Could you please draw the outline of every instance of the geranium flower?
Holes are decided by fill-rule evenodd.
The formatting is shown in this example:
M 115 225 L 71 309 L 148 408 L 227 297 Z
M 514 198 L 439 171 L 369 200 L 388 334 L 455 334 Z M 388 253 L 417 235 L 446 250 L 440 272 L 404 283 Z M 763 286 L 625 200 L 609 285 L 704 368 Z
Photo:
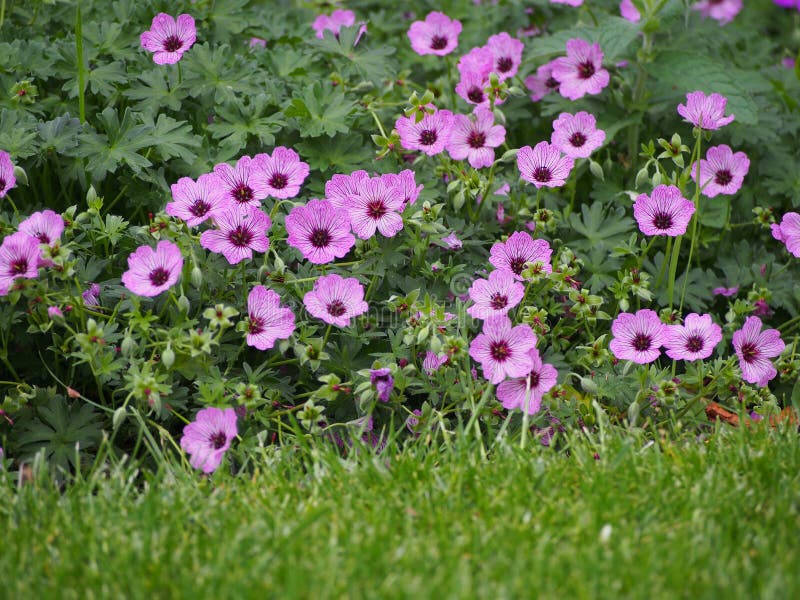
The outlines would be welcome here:
M 524 81 L 525 85 L 532 93 L 530 97 L 532 101 L 537 102 L 550 93 L 560 90 L 560 83 L 553 75 L 553 69 L 557 59 L 538 67 L 535 75 L 528 76 Z
M 372 369 L 369 371 L 371 384 L 376 388 L 378 399 L 382 402 L 388 402 L 394 385 L 394 380 L 391 374 L 391 368 L 381 368 L 379 369 Z
M 697 127 L 707 130 L 716 130 L 734 121 L 734 115 L 724 116 L 727 100 L 724 96 L 714 92 L 707 97 L 703 91 L 694 91 L 686 95 L 686 104 L 679 104 L 677 108 L 678 113 L 688 122 Z
M 262 200 L 266 198 L 270 192 L 263 177 L 259 178 L 255 174 L 263 157 L 259 154 L 255 159 L 245 155 L 239 158 L 234 168 L 226 163 L 220 163 L 215 166 L 213 171 L 219 180 L 216 185 L 222 188 L 227 203 L 231 206 L 260 208 Z M 226 210 L 227 206 L 221 206 L 219 210 Z
M 474 112 L 474 120 L 465 115 L 457 114 L 453 116 L 451 134 L 447 143 L 447 151 L 454 160 L 462 160 L 466 159 L 473 168 L 489 167 L 493 164 L 495 156 L 494 149 L 504 142 L 506 130 L 503 126 L 494 124 L 494 115 L 489 109 L 478 106 Z
M 424 184 L 417 185 L 415 179 L 415 171 L 406 169 L 397 174 L 389 173 L 381 175 L 381 178 L 388 186 L 397 188 L 403 200 L 403 209 L 409 205 L 413 205 L 418 198 L 421 191 L 424 187 Z
M 426 352 L 426 356 L 422 364 L 422 368 L 425 373 L 430 376 L 435 372 L 443 365 L 448 362 L 448 356 L 445 354 L 438 355 L 430 350 Z
M 788 212 L 783 215 L 781 224 L 771 224 L 772 234 L 775 239 L 784 243 L 788 251 L 796 257 L 800 258 L 800 214 L 793 212 Z
M 37 278 L 40 259 L 40 243 L 38 239 L 29 235 L 22 231 L 18 231 L 4 238 L 0 247 L 0 296 L 7 295 L 16 278 Z
M 48 209 L 43 211 L 34 213 L 20 223 L 18 227 L 19 230 L 37 239 L 40 244 L 47 244 L 52 247 L 60 238 L 65 226 L 63 218 L 57 213 Z
M 517 154 L 517 166 L 523 179 L 534 184 L 537 188 L 546 187 L 559 187 L 565 184 L 574 165 L 574 160 L 567 156 L 562 157 L 561 151 L 554 145 L 542 140 L 533 148 L 527 146 L 521 147 Z
M 553 123 L 553 133 L 551 137 L 552 144 L 567 156 L 571 158 L 588 158 L 592 152 L 601 146 L 606 136 L 605 132 L 596 128 L 596 121 L 595 116 L 583 110 L 574 115 L 567 113 L 561 113 Z
M 225 453 L 229 448 L 232 440 L 238 435 L 236 411 L 232 408 L 220 409 L 213 407 L 203 408 L 198 412 L 194 421 L 184 427 L 180 443 L 182 449 L 190 455 L 190 464 L 195 468 L 201 470 L 205 473 L 212 473 L 218 468 Z
M 356 278 L 344 278 L 335 274 L 320 277 L 315 283 L 313 290 L 305 294 L 303 301 L 304 305 L 311 315 L 320 319 L 327 323 L 341 327 L 346 327 L 350 325 L 351 318 L 365 313 L 368 309 L 368 305 L 364 300 L 364 288 Z
M 176 19 L 165 13 L 160 13 L 153 18 L 150 30 L 143 32 L 140 37 L 141 46 L 147 50 L 154 53 L 153 59 L 156 64 L 176 64 L 182 57 L 183 53 L 187 51 L 196 41 L 196 31 L 195 22 L 192 16 L 188 14 L 182 14 Z
M 324 39 L 324 30 L 330 30 L 338 40 L 341 27 L 352 27 L 355 23 L 355 13 L 350 10 L 336 9 L 330 15 L 322 14 L 318 16 L 313 23 L 312 26 L 318 39 Z M 367 29 L 366 24 L 362 23 L 357 37 L 354 44 L 357 44 Z
M 619 7 L 620 13 L 622 17 L 629 21 L 633 23 L 638 23 L 641 19 L 641 15 L 640 13 L 631 0 L 621 0 Z
M 618 360 L 628 360 L 640 364 L 645 364 L 655 361 L 660 355 L 660 350 L 665 338 L 665 326 L 660 320 L 656 312 L 649 309 L 641 309 L 634 314 L 628 313 L 620 313 L 612 323 L 611 329 L 613 338 L 608 346 Z
M 521 63 L 524 45 L 520 40 L 513 38 L 506 32 L 502 32 L 488 38 L 486 48 L 491 51 L 494 58 L 493 70 L 497 75 L 499 80 L 502 81 L 515 76 Z
M 639 195 L 633 205 L 634 215 L 641 231 L 646 235 L 664 235 L 673 237 L 685 234 L 690 220 L 695 211 L 693 202 L 682 197 L 680 189 L 675 186 L 661 184 L 656 187 L 650 196 L 643 194 Z
M 200 176 L 196 182 L 188 177 L 181 177 L 176 184 L 172 184 L 171 189 L 173 201 L 166 204 L 165 210 L 166 214 L 182 219 L 188 227 L 195 227 L 208 219 L 214 211 L 218 211 L 230 203 L 222 186 L 219 177 L 211 173 L 207 173 Z
M 462 73 L 459 83 L 454 87 L 457 94 L 470 104 L 477 105 L 489 105 L 489 98 L 485 92 L 488 83 L 488 79 L 480 73 L 472 71 Z
M 700 315 L 696 313 L 690 313 L 685 319 L 683 325 L 665 325 L 664 345 L 667 349 L 666 353 L 671 358 L 678 360 L 694 361 L 708 358 L 722 338 L 722 332 L 720 326 L 714 323 L 710 314 Z
M 342 208 L 337 209 L 327 200 L 314 200 L 309 201 L 305 206 L 295 206 L 285 220 L 286 231 L 288 235 L 287 242 L 290 246 L 297 248 L 308 261 L 317 264 L 328 263 L 347 254 L 355 243 L 355 239 L 350 230 L 350 219 L 348 211 Z
M 700 176 L 702 180 L 701 193 L 710 198 L 714 197 L 720 194 L 734 194 L 741 188 L 744 177 L 749 171 L 750 161 L 744 152 L 733 153 L 729 146 L 723 144 L 708 149 L 705 159 L 700 159 Z M 692 179 L 697 183 L 697 167 L 693 166 L 691 172 Z
M 88 285 L 87 289 L 82 292 L 82 297 L 84 304 L 87 308 L 100 307 L 100 297 L 101 289 L 99 284 L 93 282 Z
M 223 254 L 230 264 L 237 264 L 243 260 L 252 258 L 254 252 L 266 252 L 269 246 L 267 232 L 271 226 L 271 219 L 260 210 L 250 207 L 243 208 L 233 207 L 221 212 L 213 217 L 218 229 L 204 231 L 201 235 L 200 242 L 201 246 L 213 252 Z
M 475 280 L 469 290 L 469 297 L 475 303 L 466 310 L 473 318 L 484 319 L 494 316 L 507 314 L 509 310 L 517 306 L 524 296 L 525 289 L 524 285 L 518 282 L 512 272 L 504 269 L 499 269 L 490 273 L 488 279 L 479 279 Z
M 248 296 L 248 310 L 246 344 L 261 350 L 266 350 L 272 348 L 277 340 L 289 338 L 295 328 L 295 316 L 290 308 L 280 306 L 280 296 L 274 291 L 258 285 L 251 290 Z
M 691 6 L 693 10 L 699 11 L 703 18 L 712 18 L 718 21 L 720 26 L 724 25 L 732 21 L 735 16 L 743 9 L 743 0 L 703 0 Z
M 608 71 L 602 68 L 603 54 L 598 43 L 591 44 L 584 40 L 576 38 L 568 41 L 566 45 L 567 56 L 555 59 L 552 74 L 555 79 L 560 83 L 559 90 L 561 95 L 572 100 L 576 100 L 588 94 L 594 95 L 599 93 L 608 85 L 610 77 Z
M 563 4 L 568 5 L 572 7 L 578 7 L 582 5 L 584 0 L 550 0 L 550 3 L 559 4 Z
M 353 231 L 360 239 L 368 239 L 374 235 L 376 230 L 386 237 L 394 237 L 403 227 L 403 220 L 399 212 L 403 209 L 404 200 L 398 188 L 389 184 L 380 176 L 362 181 L 358 194 L 349 197 L 347 206 Z
M 256 189 L 265 190 L 267 195 L 280 199 L 293 198 L 299 193 L 300 187 L 309 173 L 309 165 L 301 161 L 297 152 L 288 148 L 280 146 L 274 149 L 271 155 L 265 154 L 257 155 L 254 168 L 251 175 L 251 179 Z
M 713 289 L 712 292 L 715 295 L 721 295 L 726 297 L 730 297 L 736 295 L 740 289 L 737 285 L 732 287 L 718 287 Z
M 754 383 L 761 387 L 765 386 L 777 375 L 777 371 L 769 359 L 780 355 L 785 348 L 785 343 L 781 340 L 779 331 L 775 329 L 768 329 L 762 332 L 762 320 L 754 315 L 746 318 L 743 328 L 733 333 L 732 343 L 738 358 L 744 381 Z
M 8 153 L 4 151 L 0 151 L 0 198 L 4 198 L 9 190 L 16 186 L 16 178 L 14 174 L 14 166 Z
M 488 318 L 484 321 L 482 333 L 477 336 L 470 345 L 469 354 L 475 361 L 481 363 L 482 370 L 485 378 L 494 384 L 500 383 L 507 377 L 521 377 L 526 375 L 531 371 L 533 364 L 529 351 L 534 348 L 537 342 L 536 336 L 528 325 L 520 325 L 513 327 L 510 319 L 504 315 Z
M 523 281 L 521 274 L 527 263 L 541 263 L 541 271 L 545 273 L 552 273 L 551 261 L 552 249 L 547 241 L 542 239 L 533 239 L 528 232 L 515 232 L 504 242 L 496 242 L 491 248 L 489 261 L 495 268 L 512 272 L 516 280 Z
M 395 126 L 400 137 L 400 142 L 403 148 L 411 150 L 419 150 L 430 156 L 436 155 L 444 150 L 451 133 L 453 114 L 448 110 L 438 110 L 432 114 L 426 114 L 421 121 L 415 122 L 414 117 L 401 117 L 396 121 Z
M 364 170 L 358 170 L 348 175 L 340 174 L 335 174 L 325 185 L 325 193 L 326 199 L 330 201 L 333 206 L 337 208 L 344 208 L 349 207 L 348 198 L 358 194 L 361 187 L 362 182 L 369 179 L 369 174 Z
M 455 232 L 452 232 L 446 236 L 442 238 L 442 242 L 443 242 L 447 245 L 448 249 L 453 250 L 462 249 L 463 245 L 462 241 L 458 237 Z
M 461 21 L 451 19 L 441 12 L 435 11 L 429 13 L 424 21 L 416 21 L 412 23 L 408 31 L 408 36 L 413 50 L 420 55 L 432 54 L 442 56 L 449 54 L 455 49 L 458 43 L 458 37 L 462 29 Z
M 179 247 L 171 241 L 163 240 L 157 243 L 155 251 L 152 247 L 145 245 L 141 246 L 128 257 L 128 269 L 121 277 L 123 285 L 132 292 L 140 296 L 151 297 L 156 296 L 173 286 L 178 280 L 182 272 L 184 261 Z
M 539 412 L 543 395 L 556 385 L 558 371 L 550 364 L 543 363 L 537 348 L 532 348 L 529 353 L 532 366 L 529 373 L 524 377 L 506 380 L 500 383 L 497 388 L 497 397 L 507 410 L 520 409 L 532 415 Z

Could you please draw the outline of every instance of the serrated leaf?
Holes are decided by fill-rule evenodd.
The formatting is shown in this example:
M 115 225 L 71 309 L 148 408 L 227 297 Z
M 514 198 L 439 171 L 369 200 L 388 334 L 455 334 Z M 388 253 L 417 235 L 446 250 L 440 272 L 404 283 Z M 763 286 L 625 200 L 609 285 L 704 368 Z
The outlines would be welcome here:
M 586 239 L 573 241 L 568 244 L 573 248 L 587 251 L 592 248 L 602 247 L 608 249 L 623 242 L 634 227 L 634 221 L 625 214 L 625 209 L 621 206 L 612 206 L 604 207 L 603 203 L 596 201 L 590 206 L 585 204 L 581 206 L 581 216 L 576 213 L 569 214 L 569 222 L 573 230 L 583 236 Z
M 186 97 L 186 93 L 181 85 L 170 88 L 167 79 L 166 71 L 162 68 L 140 72 L 137 77 L 139 83 L 124 91 L 123 95 L 138 102 L 135 106 L 136 110 L 148 113 L 156 113 L 164 106 L 176 111 L 180 109 L 182 100 Z
M 325 138 L 302 142 L 296 145 L 298 151 L 311 168 L 320 171 L 335 170 L 339 172 L 355 171 L 372 158 L 373 154 L 369 147 L 364 144 L 363 138 L 359 135 L 338 135 L 332 138 Z
M 151 127 L 137 123 L 138 119 L 130 109 L 126 109 L 120 122 L 116 109 L 108 107 L 96 119 L 107 133 L 99 134 L 89 131 L 80 134 L 81 144 L 78 148 L 77 155 L 88 158 L 87 167 L 91 172 L 95 181 L 102 180 L 107 173 L 115 169 L 122 163 L 128 165 L 135 173 L 149 166 L 152 163 L 137 151 L 152 144 L 152 139 L 150 135 Z
M 37 124 L 37 129 L 40 139 L 40 152 L 52 152 L 58 154 L 67 154 L 69 150 L 74 148 L 79 144 L 78 136 L 82 129 L 79 119 L 72 117 L 68 113 L 53 120 L 43 123 Z
M 192 163 L 197 156 L 190 148 L 200 148 L 202 139 L 193 133 L 192 126 L 185 121 L 178 121 L 161 113 L 155 123 L 148 117 L 143 118 L 144 124 L 152 129 L 151 135 L 152 145 L 163 159 L 178 157 L 188 163 Z
M 324 134 L 332 137 L 337 133 L 345 133 L 350 130 L 351 120 L 348 118 L 353 108 L 353 103 L 347 100 L 340 90 L 324 91 L 322 85 L 319 81 L 315 81 L 311 88 L 306 90 L 302 97 L 295 97 L 288 108 L 283 113 L 288 117 L 295 117 L 298 122 L 298 127 L 303 137 L 318 137 Z
M 37 121 L 26 113 L 19 111 L 4 109 L 0 113 L 0 149 L 9 153 L 12 158 L 25 158 L 33 155 L 37 152 L 36 133 Z
M 285 124 L 280 113 L 271 108 L 271 99 L 264 94 L 260 94 L 250 99 L 250 103 L 246 105 L 238 100 L 226 106 L 220 107 L 213 123 L 209 124 L 208 129 L 214 138 L 220 140 L 225 147 L 225 154 L 232 156 L 246 147 L 250 139 L 255 137 L 263 146 L 272 146 L 275 141 L 274 133 L 278 131 Z

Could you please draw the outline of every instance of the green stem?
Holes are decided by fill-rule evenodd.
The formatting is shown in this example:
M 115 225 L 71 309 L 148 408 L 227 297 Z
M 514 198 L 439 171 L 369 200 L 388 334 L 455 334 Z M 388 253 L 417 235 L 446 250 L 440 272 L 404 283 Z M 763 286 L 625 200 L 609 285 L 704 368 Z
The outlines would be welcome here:
M 177 66 L 178 81 L 178 85 L 181 85 L 182 81 L 182 72 L 181 63 L 182 62 L 178 61 Z
M 76 8 L 76 21 L 75 26 L 76 46 L 78 77 L 78 88 L 79 118 L 81 123 L 85 123 L 85 89 L 84 91 L 85 79 L 82 32 L 81 1 L 78 0 Z
M 695 146 L 695 162 L 692 166 L 696 165 L 695 191 L 693 200 L 695 207 L 695 212 L 693 216 L 690 250 L 685 272 L 679 307 L 679 312 L 682 311 L 686 291 L 691 267 L 691 263 L 698 236 L 698 229 L 700 217 L 700 200 L 701 180 L 700 157 L 702 150 L 702 130 L 700 128 Z
M 487 386 L 482 395 L 476 407 L 475 407 L 465 428 L 465 432 L 470 432 L 472 429 L 480 413 L 486 404 L 487 404 L 494 386 L 488 383 Z
M 4 23 L 5 13 L 5 7 L 6 1 L 4 0 L 0 0 L 0 27 L 1 29 Z
M 323 339 L 320 351 L 324 351 L 324 349 L 327 344 L 332 328 L 332 324 L 328 324 Z
M 528 409 L 530 403 L 531 381 L 530 375 L 526 379 L 526 387 L 524 404 L 522 408 L 523 412 L 522 430 L 521 432 L 520 449 L 524 450 L 526 446 L 529 423 L 529 417 L 530 417 Z

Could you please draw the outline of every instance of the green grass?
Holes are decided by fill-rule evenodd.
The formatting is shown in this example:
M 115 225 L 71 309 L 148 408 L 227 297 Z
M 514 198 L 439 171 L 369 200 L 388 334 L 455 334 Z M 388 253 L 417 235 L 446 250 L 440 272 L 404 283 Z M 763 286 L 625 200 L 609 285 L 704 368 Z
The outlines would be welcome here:
M 567 453 L 541 448 L 497 450 L 485 461 L 475 448 L 435 451 L 416 448 L 343 460 L 323 450 L 285 450 L 267 455 L 262 468 L 251 478 L 231 478 L 222 473 L 210 481 L 179 469 L 150 477 L 146 485 L 129 469 L 98 473 L 61 491 L 41 482 L 18 486 L 0 474 L 1 596 L 9 598 L 144 597 L 273 598 L 787 598 L 800 596 L 798 569 L 800 530 L 800 449 L 796 432 L 734 430 L 725 426 L 705 441 L 648 446 L 621 432 L 604 439 L 574 437 Z M 600 533 L 606 524 L 611 528 L 606 540 Z

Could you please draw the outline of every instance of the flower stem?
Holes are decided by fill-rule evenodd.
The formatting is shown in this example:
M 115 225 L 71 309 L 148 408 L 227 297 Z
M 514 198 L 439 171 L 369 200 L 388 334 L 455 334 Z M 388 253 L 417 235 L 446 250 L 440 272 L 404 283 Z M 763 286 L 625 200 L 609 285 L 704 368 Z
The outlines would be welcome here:
M 85 123 L 85 80 L 82 31 L 81 0 L 78 0 L 76 4 L 76 19 L 75 26 L 78 84 L 79 119 L 81 123 Z
M 700 218 L 701 165 L 700 160 L 702 141 L 702 128 L 698 134 L 694 152 L 695 160 L 692 167 L 696 165 L 696 174 L 694 198 L 695 212 L 693 216 L 691 240 L 689 256 L 687 262 L 681 296 L 679 307 L 679 312 L 682 311 L 686 291 L 691 267 L 691 263 L 698 236 L 698 225 Z

